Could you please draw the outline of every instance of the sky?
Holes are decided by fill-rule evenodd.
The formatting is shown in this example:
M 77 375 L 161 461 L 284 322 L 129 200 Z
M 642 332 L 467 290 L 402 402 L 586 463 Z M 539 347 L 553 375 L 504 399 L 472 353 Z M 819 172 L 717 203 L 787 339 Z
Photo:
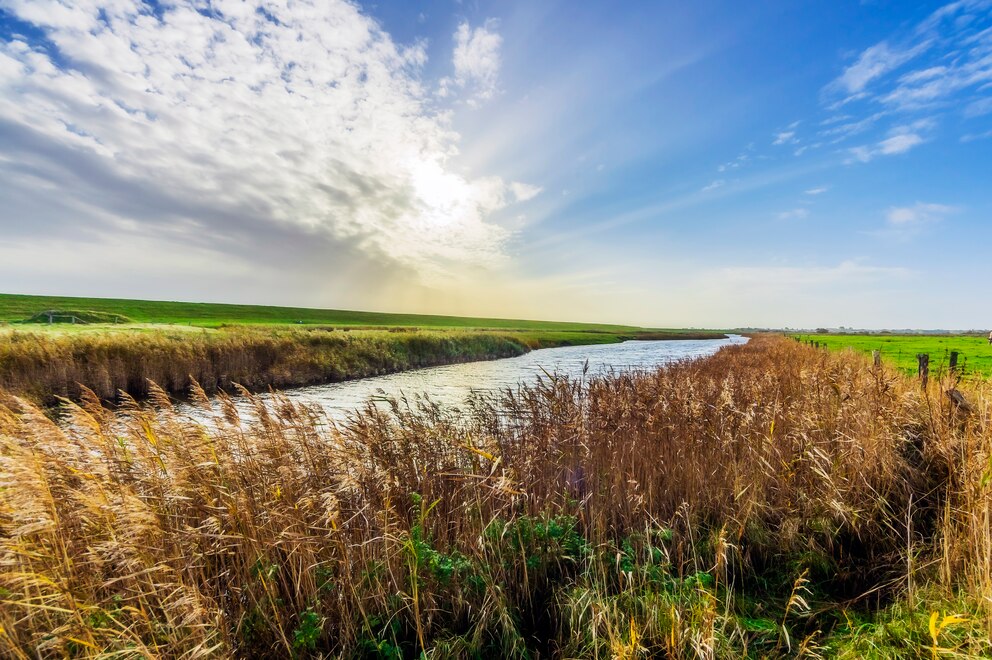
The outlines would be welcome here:
M 984 328 L 992 323 L 992 0 L 913 2 L 878 0 L 814 2 L 466 0 L 347 2 L 343 0 L 0 0 L 0 292 L 244 303 L 626 323 L 657 327 L 737 327 Z

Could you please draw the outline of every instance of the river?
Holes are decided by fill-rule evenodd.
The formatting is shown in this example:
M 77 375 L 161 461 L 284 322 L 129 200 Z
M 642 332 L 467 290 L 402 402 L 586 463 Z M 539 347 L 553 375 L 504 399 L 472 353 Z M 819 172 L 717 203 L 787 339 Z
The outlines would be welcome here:
M 547 372 L 577 378 L 582 377 L 587 362 L 589 375 L 603 374 L 609 371 L 642 370 L 656 368 L 675 361 L 706 357 L 729 345 L 747 343 L 747 338 L 731 334 L 727 339 L 699 340 L 629 341 L 613 344 L 573 346 L 537 350 L 512 358 L 447 365 L 322 385 L 289 389 L 283 394 L 296 403 L 321 406 L 331 419 L 341 419 L 371 399 L 398 398 L 405 395 L 411 400 L 420 394 L 427 394 L 432 401 L 451 407 L 462 406 L 473 392 L 487 393 L 532 383 Z

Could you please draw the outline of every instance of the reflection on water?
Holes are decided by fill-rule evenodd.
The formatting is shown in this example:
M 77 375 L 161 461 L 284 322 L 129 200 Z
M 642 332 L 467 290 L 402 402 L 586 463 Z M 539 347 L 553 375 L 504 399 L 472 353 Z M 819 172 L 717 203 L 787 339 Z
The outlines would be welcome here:
M 538 350 L 513 358 L 442 366 L 336 383 L 287 390 L 285 394 L 294 402 L 319 405 L 333 418 L 340 419 L 373 398 L 406 396 L 411 399 L 424 392 L 436 403 L 455 407 L 463 405 L 472 392 L 491 392 L 534 382 L 546 372 L 580 378 L 587 360 L 589 365 L 589 375 L 601 374 L 607 371 L 638 370 L 654 368 L 674 361 L 709 356 L 726 345 L 746 343 L 747 338 L 734 335 L 722 340 L 630 341 L 617 344 L 566 347 Z

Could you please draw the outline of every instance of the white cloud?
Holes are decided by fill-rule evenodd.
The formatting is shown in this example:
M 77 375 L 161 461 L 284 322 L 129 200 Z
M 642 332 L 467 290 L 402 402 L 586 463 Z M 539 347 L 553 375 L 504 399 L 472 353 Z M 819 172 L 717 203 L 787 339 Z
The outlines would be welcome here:
M 902 154 L 923 143 L 924 141 L 922 137 L 915 133 L 897 134 L 878 143 L 878 154 L 887 155 Z
M 802 208 L 797 208 L 779 213 L 777 217 L 781 220 L 799 220 L 807 218 L 810 213 L 808 209 Z
M 130 228 L 144 235 L 161 235 L 181 243 L 192 241 L 240 257 L 290 245 L 323 246 L 326 262 L 362 259 L 380 269 L 407 268 L 436 281 L 457 270 L 457 264 L 489 267 L 504 263 L 508 231 L 489 217 L 512 201 L 532 198 L 540 189 L 525 184 L 459 174 L 448 164 L 459 143 L 444 114 L 432 110 L 419 75 L 427 57 L 423 45 L 399 46 L 373 21 L 346 0 L 315 0 L 291 3 L 215 2 L 207 13 L 193 0 L 160 4 L 156 13 L 139 0 L 121 0 L 109 5 L 80 1 L 40 4 L 26 0 L 6 0 L 7 11 L 44 31 L 58 58 L 16 39 L 0 44 L 0 141 L 8 158 L 0 161 L 0 196 L 30 186 L 55 185 L 73 211 L 52 211 L 51 221 L 68 227 L 84 216 L 90 235 Z M 481 96 L 494 94 L 500 38 L 487 27 L 459 30 L 455 70 Z M 22 221 L 0 210 L 0 228 Z M 45 203 L 36 193 L 33 204 Z
M 726 182 L 724 180 L 720 179 L 713 181 L 709 184 L 701 188 L 701 192 L 706 192 L 714 190 L 724 186 Z
M 865 233 L 885 239 L 908 240 L 921 234 L 930 226 L 942 221 L 951 214 L 957 212 L 957 207 L 940 204 L 919 202 L 909 206 L 891 207 L 885 212 L 885 227 Z
M 814 196 L 822 194 L 828 191 L 829 189 L 828 187 L 823 186 L 817 187 L 806 190 L 804 194 Z
M 511 182 L 510 188 L 516 200 L 520 202 L 524 202 L 534 198 L 542 192 L 543 188 L 541 187 L 519 182 Z
M 896 127 L 890 136 L 872 145 L 864 145 L 851 148 L 849 152 L 854 160 L 867 163 L 879 155 L 896 155 L 903 154 L 920 145 L 926 141 L 919 131 L 925 130 L 933 125 L 930 120 L 921 120 L 910 125 Z
M 918 202 L 912 206 L 898 207 L 891 207 L 886 213 L 886 219 L 888 224 L 893 227 L 901 228 L 914 227 L 939 221 L 956 210 L 956 207 L 940 204 Z
M 776 145 L 792 144 L 798 141 L 795 139 L 796 131 L 783 131 L 776 134 L 772 145 Z
M 920 47 L 907 49 L 892 48 L 888 43 L 883 41 L 863 51 L 855 63 L 846 68 L 839 78 L 834 81 L 833 86 L 842 90 L 849 94 L 857 94 L 863 92 L 871 82 L 902 65 L 917 55 L 920 51 Z
M 455 47 L 453 53 L 452 62 L 454 69 L 454 78 L 444 78 L 441 83 L 440 94 L 445 97 L 450 94 L 454 85 L 468 90 L 470 94 L 469 103 L 475 105 L 493 98 L 498 92 L 502 39 L 501 35 L 497 32 L 498 22 L 490 18 L 482 26 L 473 28 L 466 22 L 461 23 L 454 34 Z

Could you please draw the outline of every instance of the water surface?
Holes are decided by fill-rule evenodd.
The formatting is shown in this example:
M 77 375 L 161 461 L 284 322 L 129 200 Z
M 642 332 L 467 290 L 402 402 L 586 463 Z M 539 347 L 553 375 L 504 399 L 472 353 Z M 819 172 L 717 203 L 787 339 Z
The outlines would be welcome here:
M 288 390 L 284 393 L 294 402 L 319 405 L 333 418 L 340 419 L 372 399 L 409 397 L 412 401 L 418 394 L 427 394 L 432 401 L 451 407 L 462 406 L 473 392 L 486 393 L 533 383 L 546 373 L 555 373 L 575 378 L 581 377 L 588 361 L 588 375 L 602 374 L 609 371 L 642 370 L 656 368 L 675 361 L 705 357 L 713 354 L 723 346 L 746 343 L 747 338 L 732 334 L 727 339 L 701 340 L 628 341 L 614 344 L 574 346 L 536 350 L 518 357 L 427 368 L 380 376 Z

